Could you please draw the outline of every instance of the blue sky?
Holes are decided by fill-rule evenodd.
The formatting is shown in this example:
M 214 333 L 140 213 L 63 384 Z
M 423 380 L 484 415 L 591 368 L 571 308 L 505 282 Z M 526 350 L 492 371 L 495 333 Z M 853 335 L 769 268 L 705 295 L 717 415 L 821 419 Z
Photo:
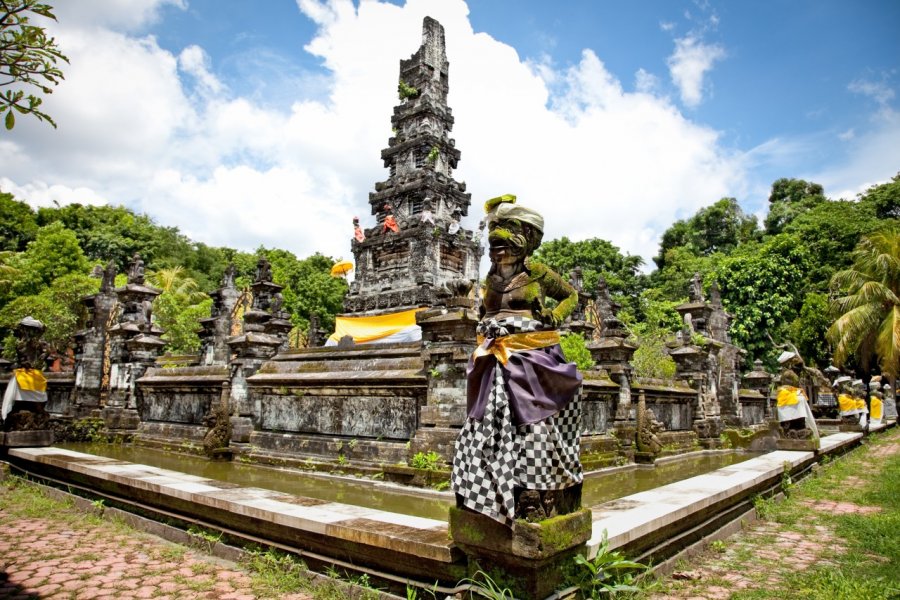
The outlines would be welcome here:
M 467 181 L 476 208 L 483 199 L 509 191 L 544 212 L 568 207 L 558 218 L 548 216 L 548 237 L 602 237 L 649 262 L 664 228 L 725 196 L 735 196 L 748 213 L 764 214 L 768 187 L 778 177 L 803 177 L 823 184 L 829 197 L 849 197 L 900 172 L 900 122 L 896 92 L 900 83 L 900 2 L 837 2 L 823 1 L 702 2 L 678 0 L 613 1 L 431 0 L 345 2 L 271 0 L 265 4 L 217 0 L 135 0 L 126 6 L 111 0 L 70 0 L 58 7 L 53 32 L 72 60 L 65 81 L 45 104 L 61 128 L 24 123 L 0 140 L 0 187 L 36 205 L 70 201 L 124 203 L 207 243 L 252 249 L 260 245 L 285 247 L 302 256 L 318 250 L 336 257 L 349 255 L 350 217 L 368 217 L 367 194 L 386 175 L 378 155 L 388 138 L 399 61 L 417 49 L 423 15 L 434 16 L 446 26 L 450 71 L 450 103 L 456 117 L 455 137 L 462 156 L 457 178 Z

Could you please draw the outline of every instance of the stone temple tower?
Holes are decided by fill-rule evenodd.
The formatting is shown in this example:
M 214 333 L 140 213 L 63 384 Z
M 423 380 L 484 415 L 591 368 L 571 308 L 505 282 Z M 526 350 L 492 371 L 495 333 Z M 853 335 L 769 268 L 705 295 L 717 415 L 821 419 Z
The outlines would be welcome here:
M 434 19 L 426 17 L 423 23 L 422 45 L 409 59 L 400 61 L 399 103 L 394 109 L 391 121 L 394 135 L 380 155 L 389 171 L 388 180 L 375 183 L 375 191 L 368 195 L 375 226 L 364 230 L 365 240 L 353 239 L 351 243 L 356 265 L 356 276 L 343 306 L 347 313 L 382 313 L 422 306 L 434 306 L 445 293 L 446 286 L 457 280 L 476 281 L 482 249 L 472 231 L 460 228 L 459 221 L 468 214 L 471 195 L 465 192 L 465 184 L 453 180 L 453 171 L 461 156 L 449 134 L 454 121 L 448 102 L 448 68 L 443 27 Z

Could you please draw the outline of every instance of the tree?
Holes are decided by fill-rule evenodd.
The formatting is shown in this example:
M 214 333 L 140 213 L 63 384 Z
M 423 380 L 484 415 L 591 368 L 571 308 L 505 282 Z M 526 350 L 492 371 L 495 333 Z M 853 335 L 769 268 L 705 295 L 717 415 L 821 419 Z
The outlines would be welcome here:
M 764 223 L 766 234 L 775 235 L 782 232 L 787 224 L 804 212 L 825 201 L 824 191 L 821 185 L 800 179 L 793 179 L 781 178 L 774 182 L 768 199 L 769 205 L 769 210 Z
M 797 317 L 804 298 L 804 278 L 810 262 L 805 246 L 791 236 L 783 234 L 772 237 L 761 243 L 746 244 L 722 260 L 715 272 L 725 309 L 734 316 L 729 330 L 734 343 L 748 351 L 749 363 L 772 352 L 771 344 L 767 332 L 775 339 L 784 339 L 788 325 Z
M 793 237 L 807 247 L 809 255 L 816 258 L 810 265 L 810 269 L 805 276 L 805 286 L 814 291 L 823 292 L 827 291 L 833 273 L 851 266 L 851 253 L 863 236 L 879 228 L 882 224 L 875 215 L 875 210 L 872 203 L 839 200 L 835 201 L 825 200 L 797 215 L 783 226 L 783 232 Z
M 40 110 L 43 99 L 33 93 L 26 94 L 26 90 L 38 89 L 42 94 L 51 94 L 55 86 L 64 78 L 61 70 L 56 65 L 61 61 L 68 63 L 68 58 L 59 51 L 54 38 L 47 36 L 44 28 L 31 24 L 32 15 L 38 15 L 55 21 L 56 17 L 52 12 L 52 7 L 34 0 L 0 0 L 0 87 L 14 86 L 0 93 L 0 114 L 5 113 L 4 123 L 7 131 L 15 127 L 15 114 L 29 114 L 42 121 L 46 121 L 56 129 L 56 124 L 50 116 Z
M 19 296 L 0 309 L 0 329 L 9 335 L 20 320 L 29 315 L 41 321 L 46 327 L 43 338 L 57 353 L 62 354 L 70 347 L 72 336 L 84 323 L 86 309 L 81 301 L 84 296 L 98 292 L 99 280 L 82 273 L 68 273 L 57 278 L 47 287 L 36 294 Z
M 582 267 L 583 287 L 589 292 L 594 290 L 601 275 L 606 280 L 610 290 L 619 302 L 629 306 L 634 310 L 638 295 L 645 285 L 645 277 L 637 272 L 644 262 L 641 256 L 623 255 L 617 247 L 605 240 L 597 238 L 574 242 L 565 237 L 558 239 L 544 242 L 534 254 L 534 259 L 545 264 L 567 279 L 575 266 Z
M 662 236 L 659 255 L 653 259 L 660 270 L 668 264 L 667 255 L 669 251 L 679 247 L 686 247 L 697 256 L 707 256 L 717 252 L 729 252 L 740 244 L 755 239 L 758 235 L 758 224 L 755 216 L 745 214 L 735 198 L 725 197 L 708 207 L 702 208 L 692 217 L 686 221 L 680 220 L 673 224 Z
M 808 364 L 823 368 L 828 365 L 830 357 L 830 348 L 826 340 L 826 332 L 832 321 L 829 315 L 829 303 L 827 294 L 812 292 L 805 295 L 798 317 L 790 324 L 789 337 L 796 345 L 801 355 Z
M 12 296 L 35 295 L 61 276 L 71 273 L 86 273 L 89 264 L 82 251 L 74 234 L 59 223 L 55 223 L 39 229 L 34 240 L 28 243 L 26 250 L 11 257 L 6 262 L 6 266 L 15 270 L 16 274 L 12 282 L 11 291 Z
M 882 219 L 895 219 L 900 218 L 900 172 L 892 178 L 891 182 L 870 187 L 865 193 L 861 195 L 860 201 L 864 204 L 871 204 L 875 210 L 877 218 Z
M 12 194 L 0 192 L 0 251 L 4 250 L 17 252 L 25 250 L 27 243 L 35 238 L 38 228 L 34 211 L 26 203 L 15 200 Z
M 831 307 L 837 317 L 826 334 L 834 347 L 834 360 L 837 365 L 841 365 L 855 355 L 862 368 L 868 369 L 876 357 L 883 373 L 895 379 L 900 369 L 900 227 L 894 225 L 864 237 L 852 254 L 853 263 L 851 268 L 837 272 L 832 279 L 832 287 L 842 294 L 833 301 Z
M 157 323 L 165 332 L 162 337 L 167 341 L 167 351 L 177 354 L 185 354 L 195 352 L 200 348 L 200 340 L 197 334 L 200 319 L 209 316 L 213 300 L 198 288 L 196 281 L 186 275 L 183 267 L 174 267 L 169 269 L 161 269 L 150 274 L 148 279 L 152 285 L 161 289 L 162 293 L 153 301 L 153 313 Z

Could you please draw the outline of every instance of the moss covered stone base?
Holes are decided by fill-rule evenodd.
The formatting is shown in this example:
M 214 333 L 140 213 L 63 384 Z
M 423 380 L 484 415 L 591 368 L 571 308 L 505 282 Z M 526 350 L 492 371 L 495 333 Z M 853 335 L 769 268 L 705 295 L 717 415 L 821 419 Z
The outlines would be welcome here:
M 479 571 L 488 574 L 499 586 L 508 588 L 521 600 L 546 598 L 565 584 L 566 574 L 573 570 L 575 555 L 591 535 L 592 518 L 590 509 L 583 508 L 571 513 L 533 523 L 517 520 L 511 529 L 484 515 L 464 509 L 452 507 L 449 514 L 450 532 L 453 542 L 467 554 L 470 576 Z

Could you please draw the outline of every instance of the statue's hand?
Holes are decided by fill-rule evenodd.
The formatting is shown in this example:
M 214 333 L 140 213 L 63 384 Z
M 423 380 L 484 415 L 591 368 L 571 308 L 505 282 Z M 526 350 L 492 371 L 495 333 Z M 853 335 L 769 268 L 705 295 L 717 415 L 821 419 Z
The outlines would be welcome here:
M 553 328 L 557 328 L 561 324 L 561 320 L 557 314 L 553 310 L 549 308 L 543 308 L 540 312 L 540 319 L 543 324 L 551 326 Z

